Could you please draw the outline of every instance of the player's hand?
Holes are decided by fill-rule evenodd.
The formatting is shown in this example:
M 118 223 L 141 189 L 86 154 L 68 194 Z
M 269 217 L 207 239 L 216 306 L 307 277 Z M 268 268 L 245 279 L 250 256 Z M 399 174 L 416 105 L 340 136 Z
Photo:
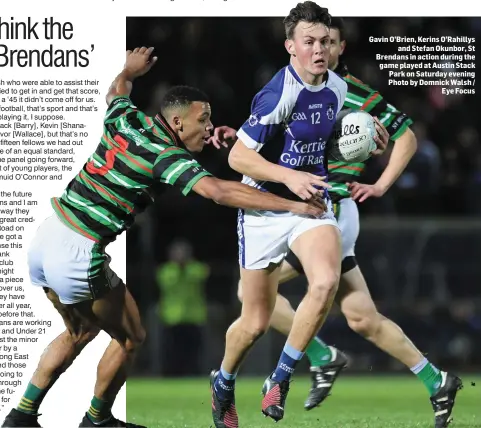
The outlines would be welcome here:
M 292 208 L 290 210 L 292 213 L 300 215 L 308 215 L 316 217 L 322 216 L 327 210 L 327 206 L 324 200 L 316 198 L 312 198 L 308 203 L 300 202 L 293 202 Z
M 236 130 L 227 126 L 221 126 L 215 128 L 212 136 L 208 139 L 206 144 L 212 144 L 215 148 L 220 149 L 222 145 L 223 147 L 228 148 L 229 144 L 233 144 L 236 140 Z
M 383 196 L 385 192 L 384 190 L 375 184 L 372 185 L 368 184 L 363 184 L 356 182 L 351 183 L 346 183 L 348 188 L 351 192 L 351 197 L 354 201 L 359 199 L 359 202 L 363 202 L 370 197 L 376 197 L 378 198 Z
M 328 189 L 332 187 L 325 181 L 326 177 L 321 177 L 305 172 L 293 170 L 288 170 L 288 173 L 284 183 L 289 189 L 303 200 L 307 201 L 313 198 L 317 198 L 322 197 L 324 193 L 324 189 Z M 314 187 L 316 186 L 321 187 L 321 189 Z
M 374 138 L 377 145 L 377 149 L 371 152 L 372 155 L 379 155 L 383 154 L 386 148 L 390 138 L 389 134 L 387 130 L 377 117 L 374 117 L 376 132 L 377 130 L 377 134 Z
M 124 67 L 124 71 L 126 71 L 130 78 L 134 79 L 143 75 L 147 73 L 157 61 L 157 57 L 150 58 L 154 48 L 152 47 L 149 48 L 143 47 L 140 48 L 136 48 L 132 51 L 128 50 L 126 53 L 126 61 Z

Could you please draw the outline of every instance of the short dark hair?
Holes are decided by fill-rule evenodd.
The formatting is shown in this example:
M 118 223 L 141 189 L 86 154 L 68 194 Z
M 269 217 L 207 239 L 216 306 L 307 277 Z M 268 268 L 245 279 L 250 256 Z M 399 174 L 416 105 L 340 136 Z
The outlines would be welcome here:
M 336 17 L 332 17 L 331 19 L 331 23 L 330 28 L 332 29 L 336 29 L 339 31 L 340 37 L 340 41 L 344 41 L 345 39 L 345 24 L 343 18 Z
M 306 1 L 302 3 L 298 3 L 296 7 L 292 9 L 289 14 L 284 20 L 285 31 L 287 39 L 292 39 L 297 25 L 301 20 L 309 23 L 321 23 L 329 27 L 331 23 L 331 16 L 329 13 L 327 8 L 323 8 L 312 1 Z
M 175 86 L 167 91 L 162 100 L 160 108 L 163 115 L 165 111 L 174 108 L 183 108 L 188 107 L 194 102 L 209 102 L 207 95 L 199 89 L 193 87 L 187 86 Z

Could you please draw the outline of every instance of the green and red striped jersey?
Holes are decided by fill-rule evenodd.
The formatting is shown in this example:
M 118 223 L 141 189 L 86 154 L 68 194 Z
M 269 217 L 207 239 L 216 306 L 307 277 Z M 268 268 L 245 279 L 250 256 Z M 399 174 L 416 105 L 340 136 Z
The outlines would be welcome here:
M 406 114 L 400 111 L 386 101 L 381 94 L 350 74 L 345 66 L 341 65 L 336 71 L 343 77 L 348 86 L 348 90 L 343 107 L 342 109 L 363 110 L 378 118 L 388 131 L 390 136 L 390 140 L 395 140 L 399 138 L 413 122 Z M 333 187 L 328 191 L 334 202 L 350 196 L 350 194 L 345 183 L 353 181 L 357 179 L 365 169 L 365 163 L 349 163 L 332 160 L 328 160 L 329 183 Z
M 184 149 L 181 141 L 160 114 L 150 117 L 141 112 L 128 97 L 116 97 L 109 106 L 104 121 L 103 134 L 99 145 L 80 171 L 68 185 L 62 196 L 51 198 L 52 205 L 59 218 L 69 227 L 81 234 L 95 241 L 110 242 L 131 226 L 136 215 L 142 212 L 152 201 L 151 190 L 160 183 L 175 186 L 186 196 L 202 177 L 211 175 Z

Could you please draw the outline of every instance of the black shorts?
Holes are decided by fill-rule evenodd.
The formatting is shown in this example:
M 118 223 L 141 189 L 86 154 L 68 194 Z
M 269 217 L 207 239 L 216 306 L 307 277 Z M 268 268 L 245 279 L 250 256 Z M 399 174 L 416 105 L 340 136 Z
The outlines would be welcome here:
M 292 250 L 288 252 L 285 261 L 289 263 L 300 275 L 304 274 L 304 271 L 300 261 L 296 255 L 295 255 Z M 355 256 L 347 256 L 342 260 L 341 267 L 341 274 L 348 272 L 353 269 L 357 266 L 357 261 Z

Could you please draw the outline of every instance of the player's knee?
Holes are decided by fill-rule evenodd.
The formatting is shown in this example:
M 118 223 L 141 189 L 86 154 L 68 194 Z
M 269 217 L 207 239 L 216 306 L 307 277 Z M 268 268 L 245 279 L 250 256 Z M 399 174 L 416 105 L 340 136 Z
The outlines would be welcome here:
M 372 337 L 376 334 L 380 327 L 382 317 L 378 312 L 374 302 L 368 293 L 359 291 L 357 292 L 352 292 L 343 298 L 340 304 L 341 310 L 345 316 L 350 328 L 357 333 L 365 337 Z
M 350 328 L 355 332 L 359 334 L 364 337 L 371 337 L 375 336 L 380 327 L 381 319 L 380 314 L 375 310 L 367 311 L 363 313 L 352 313 L 347 316 L 347 321 Z
M 143 327 L 139 327 L 136 331 L 130 334 L 123 345 L 124 348 L 126 352 L 131 353 L 135 353 L 143 344 L 146 338 L 146 332 L 144 328 Z
M 142 346 L 145 341 L 146 337 L 146 330 L 142 326 L 138 328 L 134 336 L 133 337 L 133 342 L 137 348 L 141 346 Z
M 337 291 L 339 283 L 340 273 L 333 270 L 334 271 L 328 272 L 323 272 L 323 274 L 313 280 L 309 286 L 308 292 L 311 298 L 317 301 L 323 302 L 333 297 Z
M 262 323 L 250 323 L 246 331 L 250 338 L 254 341 L 258 339 L 263 336 L 266 332 L 268 328 L 268 323 L 267 325 Z
M 238 285 L 237 296 L 240 302 L 244 301 L 243 300 L 243 292 L 242 283 L 239 279 Z
M 96 327 L 92 327 L 82 335 L 79 341 L 80 346 L 84 346 L 91 342 L 92 340 L 96 338 L 100 331 L 100 329 Z
M 73 343 L 76 347 L 82 348 L 92 341 L 97 336 L 100 331 L 100 329 L 94 326 L 86 327 L 87 326 L 82 326 L 75 331 L 70 331 L 70 335 Z
M 269 320 L 267 316 L 253 316 L 244 319 L 244 331 L 248 336 L 251 340 L 256 340 L 265 334 L 269 327 Z

